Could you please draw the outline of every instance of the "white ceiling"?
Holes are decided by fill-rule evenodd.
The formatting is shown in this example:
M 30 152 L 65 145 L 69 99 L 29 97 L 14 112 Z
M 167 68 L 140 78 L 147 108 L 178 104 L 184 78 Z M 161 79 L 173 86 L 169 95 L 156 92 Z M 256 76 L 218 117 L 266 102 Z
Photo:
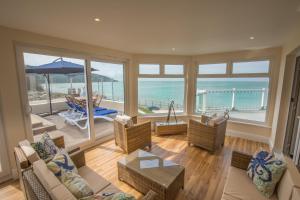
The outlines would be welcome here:
M 269 47 L 282 45 L 296 26 L 300 26 L 300 0 L 0 0 L 0 25 L 6 26 L 57 37 L 120 50 L 133 53 L 176 54 L 195 54 L 228 51 L 248 49 Z M 103 21 L 96 23 L 93 19 L 99 17 Z M 254 36 L 256 40 L 250 40 L 249 36 Z M 173 53 L 172 48 L 177 48 Z

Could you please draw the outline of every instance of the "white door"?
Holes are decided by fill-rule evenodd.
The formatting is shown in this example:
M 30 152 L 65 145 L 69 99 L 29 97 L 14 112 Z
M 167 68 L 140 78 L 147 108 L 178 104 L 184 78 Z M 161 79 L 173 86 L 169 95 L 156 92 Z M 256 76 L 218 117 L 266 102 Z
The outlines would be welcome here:
M 2 117 L 1 96 L 0 95 L 0 183 L 5 181 L 10 178 L 10 174 L 9 161 L 7 153 L 6 140 L 4 132 Z

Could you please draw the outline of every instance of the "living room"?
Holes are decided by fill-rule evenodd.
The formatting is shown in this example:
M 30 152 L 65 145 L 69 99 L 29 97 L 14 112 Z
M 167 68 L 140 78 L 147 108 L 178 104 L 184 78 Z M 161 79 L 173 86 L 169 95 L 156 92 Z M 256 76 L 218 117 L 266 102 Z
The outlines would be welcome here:
M 0 4 L 0 56 L 1 60 L 0 99 L 0 159 L 0 199 L 42 199 L 41 194 L 47 199 L 81 199 L 72 193 L 60 178 L 54 180 L 57 185 L 49 187 L 40 179 L 46 171 L 39 171 L 39 165 L 50 167 L 49 160 L 44 159 L 36 145 L 44 145 L 40 141 L 49 141 L 54 158 L 60 153 L 69 156 L 81 179 L 85 178 L 85 190 L 91 189 L 88 198 L 94 199 L 237 199 L 299 199 L 299 182 L 300 136 L 298 117 L 300 113 L 299 98 L 300 36 L 300 4 L 298 0 L 259 1 L 243 2 L 232 0 L 226 2 L 208 1 L 101 1 L 35 1 L 2 0 Z M 250 174 L 249 170 L 260 153 L 269 153 L 264 159 L 272 159 L 283 164 L 281 174 L 272 185 L 273 191 L 267 195 Z M 38 194 L 29 181 L 30 177 L 37 180 L 34 185 L 38 184 L 43 190 Z M 292 186 L 285 182 L 292 175 Z M 240 180 L 240 186 L 233 181 L 234 176 Z M 62 195 L 63 190 L 67 196 Z

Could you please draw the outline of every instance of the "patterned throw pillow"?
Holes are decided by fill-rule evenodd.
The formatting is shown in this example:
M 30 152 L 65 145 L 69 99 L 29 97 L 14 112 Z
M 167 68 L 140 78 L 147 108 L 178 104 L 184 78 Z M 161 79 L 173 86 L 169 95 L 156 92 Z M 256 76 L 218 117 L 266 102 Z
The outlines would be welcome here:
M 41 138 L 40 141 L 36 142 L 31 144 L 35 151 L 36 151 L 42 160 L 48 161 L 52 159 L 55 155 L 56 154 L 58 149 L 51 138 L 50 137 L 48 133 L 44 133 Z
M 265 197 L 270 198 L 274 192 L 276 185 L 280 179 L 284 172 L 286 168 L 286 165 L 284 161 L 275 158 L 274 155 L 266 151 L 261 151 L 254 155 L 249 164 L 247 171 L 248 176 L 251 178 L 256 187 Z
M 110 196 L 104 198 L 104 200 L 136 200 L 134 196 L 121 192 L 114 194 Z
M 47 165 L 48 169 L 52 171 L 56 177 L 58 177 L 61 181 L 61 179 L 63 172 L 72 172 L 78 174 L 78 171 L 76 167 L 66 151 L 62 149 L 58 151 L 58 152 L 51 161 L 47 163 Z
M 62 173 L 61 180 L 62 182 L 66 187 L 77 199 L 81 199 L 82 198 L 86 199 L 86 197 L 90 197 L 94 194 L 93 191 L 86 181 L 79 175 L 78 174 L 71 171 L 63 171 Z

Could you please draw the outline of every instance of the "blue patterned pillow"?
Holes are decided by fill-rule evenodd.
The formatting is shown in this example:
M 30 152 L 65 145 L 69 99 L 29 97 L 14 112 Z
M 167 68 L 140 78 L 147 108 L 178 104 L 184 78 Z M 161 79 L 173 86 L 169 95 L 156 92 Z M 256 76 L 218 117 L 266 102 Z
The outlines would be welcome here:
M 275 158 L 274 155 L 266 151 L 261 151 L 252 157 L 252 158 L 249 164 L 247 171 L 248 176 L 251 178 L 256 187 L 265 197 L 269 198 L 273 195 L 276 185 L 280 179 L 284 172 L 286 168 L 286 165 L 284 161 Z
M 52 159 L 55 155 L 56 154 L 58 149 L 51 138 L 50 137 L 48 133 L 44 133 L 39 141 L 31 144 L 35 151 L 36 151 L 42 160 L 48 161 Z
M 81 176 L 76 173 L 69 171 L 65 171 L 62 173 L 61 180 L 62 182 L 71 193 L 78 199 L 84 199 L 91 200 L 95 198 L 91 198 L 94 193 L 93 191 L 89 185 Z
M 72 172 L 78 174 L 78 171 L 76 167 L 66 151 L 62 149 L 58 151 L 58 152 L 51 161 L 47 163 L 47 165 L 48 169 L 52 171 L 57 178 L 61 179 L 63 172 Z

